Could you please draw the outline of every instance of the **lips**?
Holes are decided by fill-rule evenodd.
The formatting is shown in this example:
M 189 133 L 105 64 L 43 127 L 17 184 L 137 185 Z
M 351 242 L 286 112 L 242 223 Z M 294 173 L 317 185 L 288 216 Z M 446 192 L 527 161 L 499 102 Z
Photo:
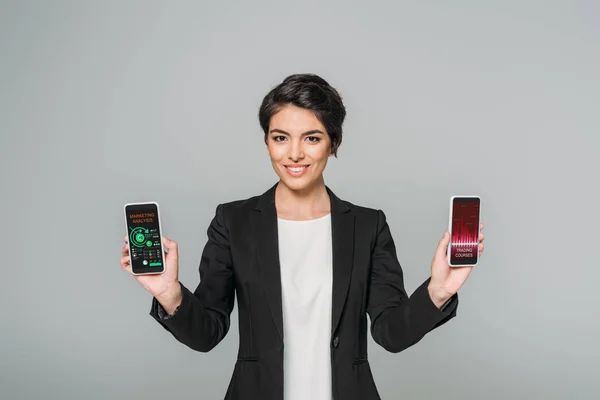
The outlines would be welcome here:
M 285 165 L 285 167 L 287 171 L 291 176 L 298 177 L 302 175 L 307 171 L 310 166 L 311 165 L 301 165 L 295 164 L 297 165 Z

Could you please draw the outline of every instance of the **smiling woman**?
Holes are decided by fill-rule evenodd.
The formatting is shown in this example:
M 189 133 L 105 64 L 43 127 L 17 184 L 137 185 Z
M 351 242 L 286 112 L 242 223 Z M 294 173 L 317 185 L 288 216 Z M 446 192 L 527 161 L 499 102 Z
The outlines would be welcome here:
M 323 175 L 329 156 L 337 156 L 337 151 L 342 141 L 342 126 L 346 113 L 341 97 L 338 92 L 323 79 L 315 75 L 307 74 L 291 75 L 266 95 L 259 110 L 259 120 L 264 133 L 264 139 L 274 169 L 284 187 L 297 193 L 310 191 L 319 186 L 324 186 Z
M 330 400 L 380 400 L 371 371 L 367 351 L 367 314 L 371 321 L 371 335 L 376 342 L 388 351 L 397 353 L 417 343 L 429 332 L 454 318 L 458 304 L 457 291 L 470 273 L 471 266 L 450 268 L 446 258 L 449 236 L 445 233 L 439 242 L 431 266 L 431 274 L 409 297 L 404 287 L 403 274 L 385 215 L 382 210 L 360 206 L 338 198 L 324 182 L 323 173 L 331 156 L 335 156 L 342 141 L 342 127 L 346 113 L 341 96 L 323 79 L 310 73 L 289 76 L 266 95 L 260 107 L 259 116 L 267 151 L 279 182 L 260 195 L 219 204 L 210 225 L 199 268 L 201 281 L 193 292 L 178 280 L 178 243 L 165 237 L 166 269 L 162 275 L 134 276 L 153 295 L 151 315 L 178 340 L 194 350 L 206 352 L 218 345 L 228 332 L 235 298 L 238 303 L 239 333 L 238 355 L 225 399 Z M 127 271 L 131 270 L 125 245 L 121 264 Z

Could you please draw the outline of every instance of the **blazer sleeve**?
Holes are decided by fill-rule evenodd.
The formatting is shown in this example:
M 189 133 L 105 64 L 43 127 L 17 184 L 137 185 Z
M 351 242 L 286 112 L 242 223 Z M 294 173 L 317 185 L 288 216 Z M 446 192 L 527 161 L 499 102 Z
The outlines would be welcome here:
M 378 220 L 375 244 L 371 255 L 371 274 L 370 278 L 367 311 L 371 320 L 371 333 L 374 341 L 390 352 L 397 353 L 411 346 L 419 341 L 430 331 L 442 325 L 455 316 L 458 304 L 458 293 L 453 296 L 442 311 L 431 300 L 427 287 L 431 278 L 424 281 L 409 297 L 404 289 L 403 273 L 397 257 L 395 245 L 384 212 L 378 209 Z
M 207 352 L 214 348 L 227 334 L 230 324 L 230 315 L 234 305 L 235 298 L 233 269 L 229 243 L 229 234 L 224 222 L 223 205 L 219 204 L 207 231 L 208 239 L 203 250 L 199 267 L 200 282 L 193 293 L 180 282 L 182 291 L 182 302 L 172 315 L 167 315 L 157 299 L 153 296 L 150 314 L 155 319 L 180 342 L 193 349 L 202 352 Z

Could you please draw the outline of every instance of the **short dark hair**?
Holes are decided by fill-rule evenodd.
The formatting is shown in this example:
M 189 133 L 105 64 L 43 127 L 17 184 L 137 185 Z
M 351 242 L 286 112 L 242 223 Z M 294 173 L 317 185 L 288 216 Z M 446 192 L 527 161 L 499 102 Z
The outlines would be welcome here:
M 314 74 L 295 74 L 287 77 L 278 85 L 271 90 L 264 98 L 259 110 L 259 121 L 264 133 L 264 140 L 266 144 L 271 117 L 282 108 L 287 105 L 292 105 L 312 111 L 325 128 L 331 140 L 331 151 L 336 158 L 337 151 L 342 141 L 342 126 L 346 115 L 346 111 L 340 95 L 337 90 L 330 85 L 322 78 Z

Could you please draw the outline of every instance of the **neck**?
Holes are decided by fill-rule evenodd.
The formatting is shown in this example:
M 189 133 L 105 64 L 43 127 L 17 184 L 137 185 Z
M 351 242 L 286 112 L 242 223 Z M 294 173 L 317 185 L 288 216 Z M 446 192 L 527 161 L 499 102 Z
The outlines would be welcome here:
M 288 218 L 301 219 L 309 219 L 318 218 L 325 215 L 330 212 L 330 199 L 323 179 L 322 178 L 312 186 L 299 190 L 295 190 L 290 188 L 280 181 L 276 187 L 275 198 L 276 207 L 278 214 L 287 216 Z

